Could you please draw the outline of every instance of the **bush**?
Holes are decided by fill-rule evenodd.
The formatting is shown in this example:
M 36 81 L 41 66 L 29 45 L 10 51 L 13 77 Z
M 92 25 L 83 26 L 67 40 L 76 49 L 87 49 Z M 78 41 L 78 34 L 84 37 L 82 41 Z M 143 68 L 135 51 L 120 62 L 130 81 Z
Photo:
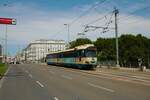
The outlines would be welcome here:
M 0 76 L 3 76 L 7 69 L 8 68 L 4 65 L 6 64 L 0 64 Z

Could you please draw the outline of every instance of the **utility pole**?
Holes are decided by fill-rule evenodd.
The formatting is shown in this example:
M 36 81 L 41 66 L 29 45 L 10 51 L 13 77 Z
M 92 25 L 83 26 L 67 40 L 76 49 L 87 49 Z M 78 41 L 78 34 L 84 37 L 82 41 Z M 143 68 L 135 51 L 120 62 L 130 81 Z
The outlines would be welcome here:
M 24 51 L 25 57 L 25 63 L 27 63 L 27 51 L 26 47 Z
M 149 57 L 149 53 L 148 56 L 148 68 L 150 66 Z
M 39 63 L 39 54 L 40 50 L 39 52 L 40 45 L 38 48 L 38 65 Z
M 118 46 L 119 48 L 118 43 L 118 21 L 117 17 L 119 13 L 119 10 L 115 8 L 114 7 L 115 20 L 115 31 L 116 45 L 116 67 L 119 67 L 119 49 Z
M 115 16 L 115 33 L 116 43 L 116 67 L 120 67 L 119 62 L 119 50 L 118 37 L 118 21 L 117 16 L 118 18 L 119 10 L 117 9 L 115 7 L 113 12 Z M 86 25 L 85 30 L 84 32 L 88 32 L 90 29 L 88 28 L 94 28 L 94 30 L 100 28 L 101 28 L 106 31 L 102 31 L 104 32 L 102 33 L 107 32 L 106 29 L 114 29 L 114 28 L 108 27 L 92 26 L 87 26 Z

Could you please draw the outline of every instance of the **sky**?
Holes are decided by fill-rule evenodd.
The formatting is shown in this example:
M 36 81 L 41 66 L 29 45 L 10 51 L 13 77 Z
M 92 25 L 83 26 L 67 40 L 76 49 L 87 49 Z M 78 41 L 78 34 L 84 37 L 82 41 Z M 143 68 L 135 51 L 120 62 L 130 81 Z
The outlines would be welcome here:
M 95 26 L 99 26 L 106 27 L 108 22 L 110 27 L 114 27 L 114 17 L 112 14 L 115 6 L 119 10 L 118 23 L 118 28 L 119 36 L 123 34 L 141 34 L 149 38 L 150 38 L 150 5 L 150 0 L 0 0 L 0 17 L 13 18 L 17 20 L 17 25 L 8 25 L 8 51 L 10 55 L 15 55 L 19 51 L 24 48 L 32 41 L 40 39 L 59 39 L 67 41 L 67 27 L 63 24 L 70 24 L 70 40 L 74 40 L 82 36 L 77 35 L 82 32 L 87 24 L 92 23 L 88 25 Z M 84 37 L 86 37 L 94 41 L 99 37 L 115 37 L 115 32 L 111 29 L 104 33 L 103 34 L 102 29 L 98 29 L 94 30 L 91 29 L 90 31 L 86 32 Z M 6 29 L 6 25 L 0 24 L 0 43 L 4 46 L 4 38 Z M 96 21 L 94 20 L 101 18 L 101 20 Z M 93 7 L 93 9 L 89 8 Z

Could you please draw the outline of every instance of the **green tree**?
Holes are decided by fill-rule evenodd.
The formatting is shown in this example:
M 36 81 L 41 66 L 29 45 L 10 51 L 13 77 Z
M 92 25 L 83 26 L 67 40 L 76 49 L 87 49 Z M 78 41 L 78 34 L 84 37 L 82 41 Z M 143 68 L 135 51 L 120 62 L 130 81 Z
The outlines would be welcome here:
M 127 66 L 131 66 L 138 67 L 138 59 L 142 59 L 143 63 L 143 65 L 147 65 L 146 63 L 147 61 L 146 62 L 147 57 L 146 59 L 145 55 L 150 53 L 147 52 L 150 51 L 146 48 L 149 48 L 148 39 L 140 34 L 137 35 L 137 36 L 126 34 L 128 35 L 122 35 L 119 39 L 119 51 L 120 63 L 125 65 Z
M 125 35 L 121 35 L 119 38 L 119 57 L 120 65 L 127 66 L 131 66 L 138 67 L 138 60 L 141 59 L 142 59 L 143 65 L 148 66 L 148 63 L 150 59 L 150 39 L 149 39 L 145 37 L 140 34 L 136 35 L 127 34 Z M 108 61 L 112 60 L 115 61 L 116 57 L 116 51 L 115 42 L 115 38 L 98 38 L 94 43 L 97 48 L 98 52 L 97 54 L 98 60 L 99 61 Z
M 97 48 L 98 55 L 97 56 L 99 61 L 111 60 L 115 60 L 115 39 L 113 38 L 109 38 L 107 39 L 103 38 L 99 38 L 94 42 L 96 43 L 94 43 Z

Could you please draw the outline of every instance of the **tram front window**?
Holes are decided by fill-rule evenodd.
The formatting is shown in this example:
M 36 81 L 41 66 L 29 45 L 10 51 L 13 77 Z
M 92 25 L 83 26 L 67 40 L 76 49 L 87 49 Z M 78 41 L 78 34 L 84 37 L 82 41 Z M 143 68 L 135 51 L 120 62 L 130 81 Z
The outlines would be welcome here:
M 96 57 L 96 51 L 94 50 L 90 50 L 86 51 L 86 57 Z

